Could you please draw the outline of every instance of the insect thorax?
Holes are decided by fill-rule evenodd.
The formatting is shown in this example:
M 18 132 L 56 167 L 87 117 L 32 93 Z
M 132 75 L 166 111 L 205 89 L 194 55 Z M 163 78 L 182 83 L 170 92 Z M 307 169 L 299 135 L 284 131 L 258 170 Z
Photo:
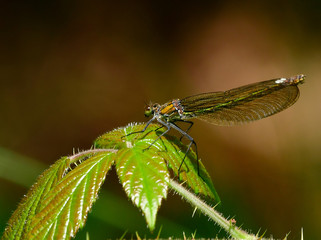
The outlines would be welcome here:
M 179 99 L 175 99 L 162 105 L 159 110 L 159 116 L 168 122 L 169 122 L 182 119 L 186 116 L 184 116 L 184 111 L 183 107 L 182 107 Z

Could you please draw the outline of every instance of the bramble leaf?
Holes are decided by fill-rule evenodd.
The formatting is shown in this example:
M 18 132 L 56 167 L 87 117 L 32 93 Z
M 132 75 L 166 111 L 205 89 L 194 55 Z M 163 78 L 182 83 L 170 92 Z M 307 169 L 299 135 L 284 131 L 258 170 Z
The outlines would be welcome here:
M 118 129 L 103 135 L 96 140 L 94 144 L 95 148 L 110 148 L 114 146 L 120 150 L 116 153 L 115 162 L 118 175 L 129 198 L 131 198 L 134 204 L 142 209 L 149 227 L 152 231 L 154 229 L 157 211 L 161 203 L 162 198 L 166 198 L 170 173 L 170 170 L 190 187 L 195 192 L 215 200 L 219 202 L 219 198 L 216 192 L 209 176 L 203 165 L 199 161 L 200 177 L 198 174 L 198 168 L 195 153 L 191 150 L 185 159 L 184 163 L 179 172 L 179 167 L 185 155 L 187 147 L 183 144 L 175 137 L 165 135 L 158 139 L 165 129 L 156 124 L 151 124 L 144 132 L 140 132 L 146 126 L 142 124 L 137 124 Z
M 38 178 L 37 182 L 32 186 L 26 196 L 23 198 L 18 207 L 12 215 L 8 222 L 7 226 L 3 235 L 1 239 L 19 239 L 23 238 L 28 229 L 30 225 L 31 220 L 35 215 L 41 205 L 43 199 L 51 189 L 55 187 L 58 181 L 62 178 L 64 173 L 69 166 L 70 159 L 66 157 L 63 157 L 54 164 L 48 169 L 41 174 Z
M 163 198 L 166 198 L 167 194 L 169 175 L 165 163 L 161 157 L 155 156 L 149 151 L 142 151 L 146 147 L 143 145 L 138 143 L 133 149 L 125 149 L 118 152 L 116 166 L 117 173 L 125 191 L 132 200 L 135 205 L 142 209 L 150 229 L 152 230 L 155 228 L 156 216 L 159 207 Z
M 82 227 L 86 219 L 88 211 L 89 211 L 94 201 L 96 200 L 98 191 L 105 177 L 113 162 L 113 153 L 109 152 L 102 152 L 91 156 L 71 171 L 48 193 L 43 201 L 38 213 L 33 218 L 30 225 L 30 230 L 27 235 L 27 239 L 39 238 L 54 239 L 66 239 L 70 236 L 73 237 L 79 228 Z
M 117 173 L 126 193 L 135 205 L 141 209 L 144 214 L 150 230 L 155 228 L 156 217 L 163 198 L 166 198 L 171 176 L 179 178 L 196 193 L 212 199 L 219 200 L 210 178 L 203 165 L 196 160 L 195 154 L 191 149 L 185 159 L 183 164 L 181 164 L 186 152 L 187 147 L 176 138 L 166 134 L 161 136 L 166 129 L 158 124 L 152 124 L 143 132 L 145 124 L 131 124 L 125 127 L 117 129 L 101 136 L 94 143 L 94 149 L 79 153 L 69 157 L 63 157 L 42 174 L 30 190 L 10 219 L 2 239 L 69 239 L 75 235 L 79 228 L 84 225 L 88 213 L 97 197 L 98 191 L 109 169 L 115 163 Z
M 69 171 L 71 158 L 64 157 L 41 175 L 38 180 L 33 186 L 12 217 L 2 239 L 69 239 L 75 235 L 79 228 L 83 226 L 89 210 L 96 199 L 98 191 L 105 177 L 113 162 L 113 157 L 114 153 L 106 150 L 95 153 L 91 152 L 87 154 L 83 154 L 81 158 L 82 162 L 73 169 Z M 21 216 L 25 216 L 23 222 Z

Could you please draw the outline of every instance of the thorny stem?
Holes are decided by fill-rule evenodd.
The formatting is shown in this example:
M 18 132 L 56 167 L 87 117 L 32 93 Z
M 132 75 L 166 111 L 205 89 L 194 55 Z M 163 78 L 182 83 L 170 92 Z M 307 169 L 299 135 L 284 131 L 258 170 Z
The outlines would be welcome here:
M 257 237 L 258 236 L 251 235 L 237 227 L 233 221 L 225 219 L 221 214 L 214 209 L 212 208 L 194 194 L 190 192 L 186 189 L 180 184 L 173 180 L 170 180 L 169 185 L 170 187 L 183 197 L 194 206 L 198 208 L 201 212 L 209 217 L 227 232 L 234 238 L 237 239 L 253 240 L 260 239 L 262 239 Z

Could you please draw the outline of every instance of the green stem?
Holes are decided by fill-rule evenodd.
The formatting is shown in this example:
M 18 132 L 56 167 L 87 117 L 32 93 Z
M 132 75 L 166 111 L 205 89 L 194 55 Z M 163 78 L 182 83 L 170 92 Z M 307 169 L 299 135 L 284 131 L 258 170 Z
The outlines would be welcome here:
M 251 235 L 237 227 L 235 225 L 233 222 L 226 219 L 218 212 L 214 209 L 212 208 L 199 198 L 197 196 L 190 192 L 181 185 L 173 180 L 170 180 L 169 185 L 170 187 L 187 200 L 191 204 L 196 207 L 204 214 L 208 216 L 215 222 L 220 226 L 234 238 L 239 239 L 251 240 L 255 240 L 259 238 L 257 236 Z

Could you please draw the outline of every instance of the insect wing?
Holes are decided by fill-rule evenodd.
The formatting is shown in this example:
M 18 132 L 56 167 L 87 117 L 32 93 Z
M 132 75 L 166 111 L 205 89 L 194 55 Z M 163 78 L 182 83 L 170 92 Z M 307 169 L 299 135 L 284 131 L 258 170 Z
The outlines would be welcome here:
M 261 119 L 270 116 L 283 110 L 295 103 L 299 96 L 299 91 L 297 84 L 303 81 L 304 77 L 299 75 L 297 78 L 302 77 L 295 82 L 296 78 L 280 79 L 275 79 L 248 85 L 222 92 L 207 93 L 193 96 L 182 99 L 181 102 L 186 118 L 198 118 L 216 125 L 234 125 L 241 124 Z

